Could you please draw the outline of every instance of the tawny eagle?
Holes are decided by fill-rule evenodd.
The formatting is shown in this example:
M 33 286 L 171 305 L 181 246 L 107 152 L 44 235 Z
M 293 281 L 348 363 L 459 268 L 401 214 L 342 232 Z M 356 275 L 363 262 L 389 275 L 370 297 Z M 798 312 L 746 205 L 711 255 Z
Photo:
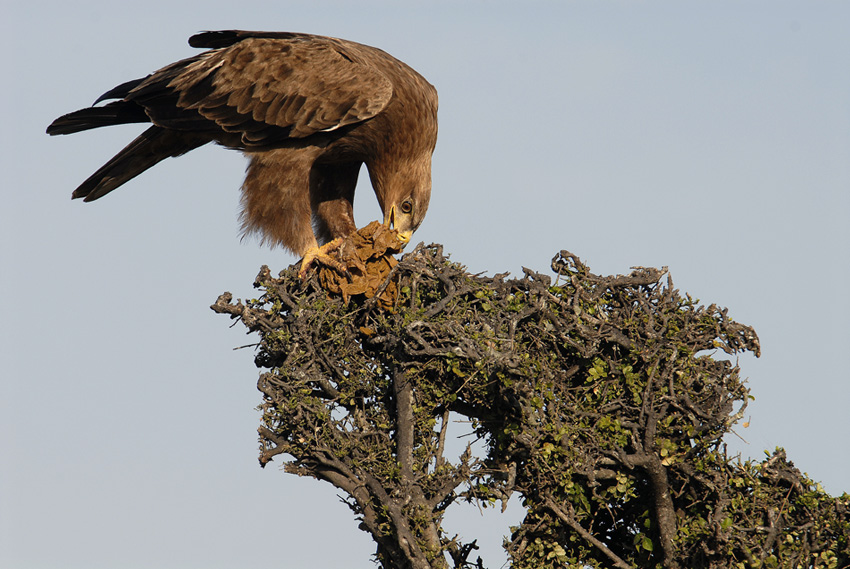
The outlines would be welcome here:
M 98 199 L 167 157 L 179 156 L 212 141 L 243 152 L 251 159 L 242 189 L 242 227 L 245 234 L 258 233 L 264 243 L 278 244 L 304 257 L 316 254 L 318 246 L 356 231 L 352 207 L 358 172 L 365 162 L 386 224 L 397 229 L 402 240 L 407 241 L 426 215 L 431 191 L 431 160 L 437 137 L 437 94 L 435 88 L 413 69 L 381 50 L 341 39 L 296 33 L 229 30 L 199 33 L 190 38 L 189 45 L 209 50 L 171 64 L 143 78 L 124 83 L 104 93 L 93 106 L 59 117 L 46 129 L 50 135 L 68 134 L 103 126 L 138 122 L 154 124 L 79 186 L 71 196 L 89 201 Z

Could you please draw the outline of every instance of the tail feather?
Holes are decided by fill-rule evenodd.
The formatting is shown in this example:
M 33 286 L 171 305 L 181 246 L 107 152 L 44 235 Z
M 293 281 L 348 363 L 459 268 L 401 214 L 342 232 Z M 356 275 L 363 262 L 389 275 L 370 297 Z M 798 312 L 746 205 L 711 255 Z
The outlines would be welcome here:
M 168 130 L 156 126 L 152 126 L 134 140 L 87 179 L 72 194 L 72 199 L 83 198 L 87 202 L 100 198 L 166 158 L 179 156 L 206 143 L 211 139 L 191 133 Z
M 103 106 L 86 108 L 62 116 L 53 121 L 47 129 L 48 135 L 70 134 L 98 127 L 133 123 L 150 122 L 150 119 L 143 108 L 136 104 L 123 101 L 116 101 Z

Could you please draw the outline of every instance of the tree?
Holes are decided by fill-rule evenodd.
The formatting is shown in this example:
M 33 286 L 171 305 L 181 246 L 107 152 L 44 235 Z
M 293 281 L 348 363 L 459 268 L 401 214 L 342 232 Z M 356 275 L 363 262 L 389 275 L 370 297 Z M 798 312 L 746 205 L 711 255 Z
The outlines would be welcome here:
M 292 267 L 274 278 L 265 266 L 254 283 L 263 295 L 242 304 L 225 292 L 211 308 L 236 318 L 261 337 L 255 363 L 264 370 L 257 385 L 262 394 L 261 466 L 283 454 L 287 472 L 327 481 L 346 494 L 349 507 L 377 545 L 376 561 L 385 569 L 485 567 L 482 559 L 472 560 L 475 544 L 447 536 L 440 527 L 445 510 L 461 499 L 491 507 L 516 495 L 528 513 L 505 542 L 514 568 L 609 567 L 717 568 L 758 567 L 850 567 L 850 496 L 832 497 L 794 468 L 780 448 L 760 462 L 730 459 L 721 439 L 742 416 L 751 397 L 733 362 L 715 355 L 760 351 L 755 330 L 732 320 L 717 305 L 704 306 L 677 291 L 664 270 L 640 268 L 625 276 L 596 276 L 573 254 L 562 250 L 551 262 L 556 279 L 525 269 L 523 278 L 473 276 L 443 255 L 441 246 L 419 246 L 394 266 L 388 250 L 374 250 L 349 267 L 355 278 L 381 262 L 369 285 L 329 286 L 328 268 L 303 282 Z M 470 448 L 454 463 L 445 457 L 447 429 L 452 412 L 468 418 L 488 452 L 476 457 Z

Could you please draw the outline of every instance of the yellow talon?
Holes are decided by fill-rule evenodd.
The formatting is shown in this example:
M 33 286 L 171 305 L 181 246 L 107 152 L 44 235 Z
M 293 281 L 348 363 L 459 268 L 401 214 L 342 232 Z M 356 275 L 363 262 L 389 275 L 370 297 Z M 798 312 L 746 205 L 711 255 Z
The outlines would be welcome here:
M 337 238 L 319 247 L 315 247 L 308 250 L 304 255 L 299 272 L 299 277 L 305 279 L 310 268 L 316 263 L 320 263 L 332 268 L 344 274 L 348 272 L 346 266 L 338 260 L 330 256 L 330 253 L 339 249 L 343 243 L 343 238 Z

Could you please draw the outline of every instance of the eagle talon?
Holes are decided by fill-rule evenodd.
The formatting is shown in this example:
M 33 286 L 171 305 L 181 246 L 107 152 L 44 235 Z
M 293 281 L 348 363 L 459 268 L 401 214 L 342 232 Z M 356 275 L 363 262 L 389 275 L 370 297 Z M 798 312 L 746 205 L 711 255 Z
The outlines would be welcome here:
M 309 249 L 304 255 L 299 272 L 299 278 L 305 279 L 310 269 L 316 264 L 321 264 L 333 269 L 344 275 L 348 275 L 348 269 L 344 264 L 329 254 L 338 250 L 343 246 L 343 238 L 337 238 L 321 246 Z

